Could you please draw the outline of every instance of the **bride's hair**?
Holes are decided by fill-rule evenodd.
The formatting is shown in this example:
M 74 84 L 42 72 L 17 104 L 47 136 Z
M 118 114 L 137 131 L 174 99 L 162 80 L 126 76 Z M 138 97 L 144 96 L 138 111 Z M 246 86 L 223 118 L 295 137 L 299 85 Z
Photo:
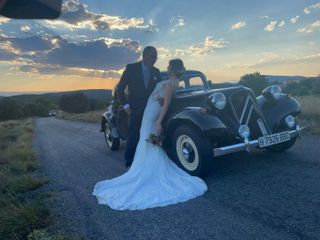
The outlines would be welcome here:
M 170 71 L 171 72 L 178 78 L 180 78 L 185 72 L 186 71 L 182 60 L 177 58 L 178 59 L 173 59 L 169 61 Z

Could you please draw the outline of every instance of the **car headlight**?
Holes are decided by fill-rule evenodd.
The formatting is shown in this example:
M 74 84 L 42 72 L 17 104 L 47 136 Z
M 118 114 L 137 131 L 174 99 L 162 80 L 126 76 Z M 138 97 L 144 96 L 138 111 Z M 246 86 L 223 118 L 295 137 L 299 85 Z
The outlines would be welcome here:
M 270 91 L 273 96 L 275 99 L 279 99 L 281 95 L 282 91 L 281 87 L 278 85 L 272 85 Z
M 244 124 L 240 126 L 238 132 L 239 130 L 239 135 L 244 139 L 248 139 L 250 135 L 250 130 L 248 126 Z
M 267 98 L 272 98 L 276 100 L 277 100 L 281 97 L 282 93 L 281 87 L 278 85 L 272 85 L 266 88 L 262 91 L 262 95 Z
M 220 92 L 218 92 L 211 95 L 211 102 L 217 109 L 221 110 L 225 108 L 226 104 L 226 98 L 224 94 Z
M 292 115 L 288 115 L 285 119 L 285 121 L 287 125 L 289 128 L 293 128 L 296 124 L 295 119 Z

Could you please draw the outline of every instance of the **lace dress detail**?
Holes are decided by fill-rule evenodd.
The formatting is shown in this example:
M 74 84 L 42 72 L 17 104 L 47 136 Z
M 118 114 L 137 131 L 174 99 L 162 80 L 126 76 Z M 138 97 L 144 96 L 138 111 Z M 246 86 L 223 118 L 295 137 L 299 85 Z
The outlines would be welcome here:
M 165 91 L 164 92 L 166 84 L 178 85 L 178 81 L 167 80 L 163 81 L 157 84 L 151 95 L 151 98 L 152 96 L 153 100 L 157 100 L 158 97 L 164 97 Z
M 109 180 L 105 180 L 97 183 L 94 188 L 93 194 L 97 199 L 99 204 L 103 204 L 107 205 L 113 209 L 122 210 L 140 210 L 148 208 L 158 207 L 187 201 L 203 194 L 207 190 L 207 186 L 202 179 L 190 175 L 178 167 L 167 155 L 163 149 L 146 141 L 150 134 L 156 132 L 155 124 L 161 110 L 161 107 L 156 97 L 160 96 L 164 96 L 165 85 L 169 80 L 158 83 L 148 100 L 144 113 L 140 133 L 140 139 L 137 147 L 132 165 L 126 173 L 118 177 Z M 173 81 L 172 84 L 178 84 Z

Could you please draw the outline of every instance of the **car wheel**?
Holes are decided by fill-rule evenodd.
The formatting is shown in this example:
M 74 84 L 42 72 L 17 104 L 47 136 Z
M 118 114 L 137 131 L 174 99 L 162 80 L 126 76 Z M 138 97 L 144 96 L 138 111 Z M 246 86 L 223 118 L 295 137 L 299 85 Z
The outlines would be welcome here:
M 187 172 L 192 175 L 203 177 L 207 175 L 210 169 L 210 166 L 213 159 L 213 155 L 212 148 L 210 141 L 205 137 L 200 134 L 195 130 L 188 126 L 181 126 L 174 132 L 173 139 L 173 153 L 176 163 Z
M 286 142 L 281 143 L 268 147 L 267 148 L 268 151 L 275 152 L 282 152 L 292 147 L 297 139 L 297 137 L 295 137 Z
M 117 151 L 119 149 L 120 143 L 120 139 L 118 138 L 114 138 L 112 135 L 110 124 L 107 122 L 105 123 L 104 134 L 106 143 L 108 148 L 113 151 Z

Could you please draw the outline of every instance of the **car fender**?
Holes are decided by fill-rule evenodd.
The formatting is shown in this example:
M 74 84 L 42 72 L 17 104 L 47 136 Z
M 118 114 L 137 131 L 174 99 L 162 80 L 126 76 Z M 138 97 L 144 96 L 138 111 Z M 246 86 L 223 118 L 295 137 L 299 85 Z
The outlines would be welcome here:
M 99 131 L 104 132 L 105 130 L 105 125 L 107 121 L 111 127 L 111 131 L 113 138 L 119 138 L 119 135 L 114 122 L 112 112 L 111 114 L 108 110 L 107 112 L 103 113 L 101 119 L 101 130 Z
M 219 136 L 228 130 L 227 128 L 219 118 L 208 111 L 205 113 L 201 112 L 202 107 L 187 107 L 181 111 L 170 116 L 167 120 L 165 126 L 166 132 L 170 134 L 166 134 L 168 135 L 173 134 L 175 129 L 183 124 L 186 124 L 194 127 L 198 130 L 206 135 L 210 135 L 210 136 L 214 135 Z
M 262 111 L 267 122 L 270 128 L 274 130 L 277 129 L 281 128 L 281 126 L 284 122 L 285 117 L 289 115 L 295 116 L 299 115 L 301 111 L 301 107 L 298 101 L 295 99 L 285 94 L 281 94 L 280 98 L 276 100 L 269 100 L 262 96 L 257 97 L 257 101 L 262 110 Z

